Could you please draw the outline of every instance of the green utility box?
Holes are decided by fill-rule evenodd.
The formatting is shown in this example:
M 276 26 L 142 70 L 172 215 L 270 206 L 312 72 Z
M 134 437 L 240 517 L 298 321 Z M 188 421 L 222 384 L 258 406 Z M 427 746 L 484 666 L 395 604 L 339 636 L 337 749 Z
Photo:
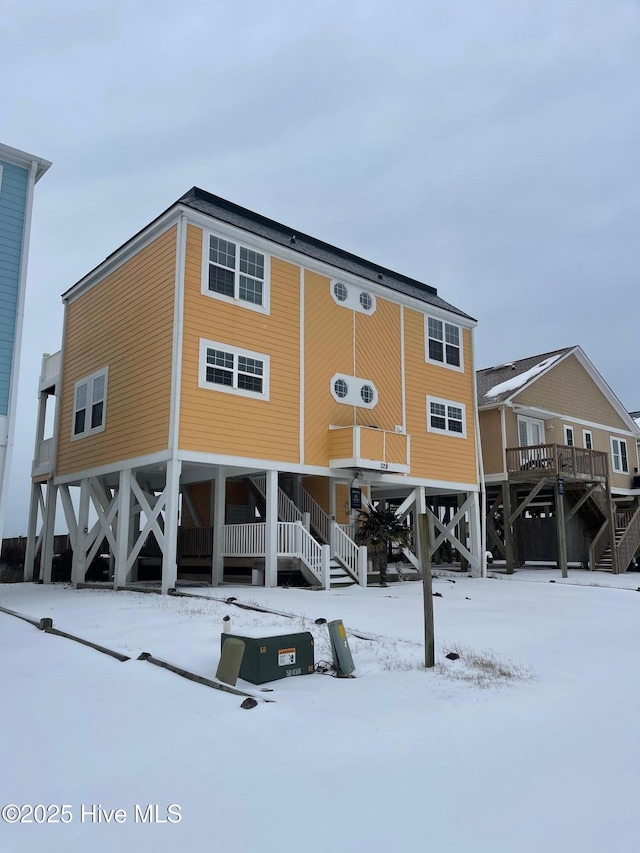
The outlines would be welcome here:
M 314 673 L 314 642 L 310 631 L 292 634 L 271 634 L 258 630 L 254 632 L 250 630 L 243 634 L 221 633 L 221 650 L 227 640 L 234 637 L 245 642 L 245 649 L 239 674 L 240 678 L 254 684 L 260 684 L 287 677 Z

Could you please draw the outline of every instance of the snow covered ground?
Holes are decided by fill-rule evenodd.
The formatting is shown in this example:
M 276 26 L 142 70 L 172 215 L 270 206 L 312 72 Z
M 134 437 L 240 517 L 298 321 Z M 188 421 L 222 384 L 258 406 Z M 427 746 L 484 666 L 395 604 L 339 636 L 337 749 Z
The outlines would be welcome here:
M 194 591 L 212 600 L 19 584 L 0 586 L 0 605 L 37 617 L 51 616 L 56 626 L 134 657 L 124 663 L 0 613 L 2 704 L 0 708 L 0 804 L 69 804 L 71 823 L 0 824 L 0 850 L 17 853 L 45 848 L 57 851 L 261 851 L 279 853 L 333 850 L 360 853 L 430 850 L 439 853 L 636 853 L 640 847 L 640 657 L 638 649 L 640 575 L 614 576 L 570 571 L 570 583 L 562 582 L 558 571 L 527 570 L 487 581 L 455 576 L 434 578 L 436 630 L 440 667 L 428 673 L 422 670 L 422 589 L 418 582 L 318 594 L 296 589 L 229 588 Z M 330 656 L 324 628 L 313 623 L 316 618 L 342 618 L 346 627 L 373 639 L 350 638 L 357 679 L 314 675 L 272 682 L 271 703 L 242 711 L 239 697 L 217 692 L 135 659 L 142 650 L 211 678 L 218 663 L 221 619 L 229 613 L 234 632 L 251 627 L 312 630 L 316 639 L 316 660 Z M 180 806 L 180 823 L 136 823 L 135 806 L 155 805 L 165 819 L 168 805 Z M 293 619 L 245 610 L 212 599 L 230 596 L 297 615 Z M 515 681 L 495 676 L 495 662 L 510 662 Z M 122 808 L 125 821 L 106 823 L 105 812 Z M 463 658 L 450 663 L 443 656 L 453 646 Z M 481 653 L 480 667 L 471 665 L 468 652 Z M 238 682 L 259 696 L 260 689 Z

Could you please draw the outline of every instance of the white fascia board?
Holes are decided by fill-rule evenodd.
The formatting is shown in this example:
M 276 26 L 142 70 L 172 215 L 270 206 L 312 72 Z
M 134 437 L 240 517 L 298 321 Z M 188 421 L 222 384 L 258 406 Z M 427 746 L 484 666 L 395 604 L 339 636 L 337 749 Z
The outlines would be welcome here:
M 70 303 L 99 282 L 148 245 L 160 235 L 178 223 L 182 211 L 176 207 L 173 207 L 129 240 L 70 288 L 62 294 L 62 302 Z
M 37 163 L 36 167 L 34 183 L 38 181 L 53 164 L 49 161 L 15 148 L 0 143 L 0 159 L 26 169 L 30 169 L 32 163 Z
M 578 418 L 566 413 L 559 413 L 546 410 L 540 408 L 514 404 L 509 404 L 505 407 L 512 409 L 516 414 L 530 415 L 545 420 L 557 419 L 570 422 L 572 424 L 600 430 L 619 435 L 632 436 L 636 436 L 640 435 L 640 430 L 633 431 L 629 430 L 625 430 L 619 427 L 600 423 Z
M 91 477 L 100 477 L 119 472 L 124 469 L 139 469 L 154 465 L 162 464 L 171 458 L 171 453 L 169 449 L 143 456 L 135 457 L 104 465 L 55 477 L 53 484 L 57 486 L 65 484 L 77 484 L 82 480 Z
M 342 282 L 368 291 L 377 296 L 451 322 L 461 327 L 471 329 L 477 325 L 477 321 L 464 317 L 437 306 L 402 293 L 382 284 L 378 284 L 337 267 L 257 235 L 250 231 L 219 220 L 212 216 L 198 212 L 187 206 L 179 205 L 181 212 L 185 213 L 189 222 L 197 227 L 218 233 L 235 241 L 247 242 L 254 247 L 270 255 L 275 256 L 310 271 L 316 272 L 330 279 L 338 278 Z

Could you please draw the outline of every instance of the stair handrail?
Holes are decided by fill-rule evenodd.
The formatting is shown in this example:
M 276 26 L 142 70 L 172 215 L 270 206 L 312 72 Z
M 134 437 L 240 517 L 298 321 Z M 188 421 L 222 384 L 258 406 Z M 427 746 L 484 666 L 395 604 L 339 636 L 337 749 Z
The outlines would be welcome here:
M 281 487 L 278 487 L 278 517 L 280 521 L 287 522 L 298 522 L 302 521 L 303 513 L 288 496 Z M 263 498 L 266 498 L 266 474 L 258 474 L 248 477 L 261 494 Z
M 299 493 L 300 505 L 301 511 L 309 513 L 311 525 L 326 543 L 330 543 L 330 531 L 331 521 L 330 517 L 321 506 L 305 488 L 301 484 Z
M 296 523 L 297 549 L 297 555 L 317 578 L 321 586 L 325 589 L 330 589 L 330 549 L 329 545 L 319 543 L 305 528 L 301 522 Z
M 640 505 L 631 518 L 619 542 L 617 542 L 615 548 L 620 572 L 625 572 L 629 565 L 640 544 Z
M 331 522 L 331 552 L 333 556 L 353 579 L 362 586 L 366 586 L 367 576 L 367 551 L 366 546 L 359 546 L 351 539 L 337 523 Z

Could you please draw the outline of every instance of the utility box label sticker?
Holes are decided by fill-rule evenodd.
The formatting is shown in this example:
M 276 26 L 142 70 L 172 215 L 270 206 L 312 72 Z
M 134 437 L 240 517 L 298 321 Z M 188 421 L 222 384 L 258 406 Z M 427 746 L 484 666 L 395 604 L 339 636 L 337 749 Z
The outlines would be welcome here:
M 291 648 L 289 649 L 284 649 L 278 650 L 278 662 L 279 666 L 288 666 L 292 665 L 296 663 L 296 648 Z

